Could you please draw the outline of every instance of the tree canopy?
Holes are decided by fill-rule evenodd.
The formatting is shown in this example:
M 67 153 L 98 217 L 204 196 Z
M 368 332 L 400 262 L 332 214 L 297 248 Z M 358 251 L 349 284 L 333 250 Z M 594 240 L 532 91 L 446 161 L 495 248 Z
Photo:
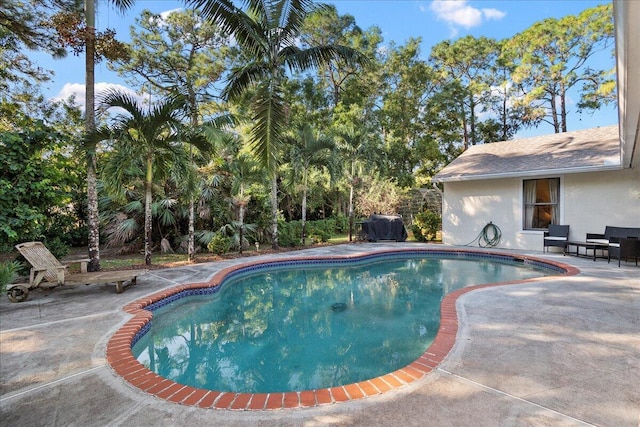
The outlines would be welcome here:
M 52 76 L 30 60 L 26 52 L 33 49 L 56 55 L 84 53 L 91 15 L 72 0 L 44 0 L 36 2 L 19 1 L 0 5 L 0 155 L 7 166 L 0 179 L 0 247 L 4 250 L 25 239 L 53 240 L 62 231 L 70 237 L 59 244 L 95 244 L 99 233 L 124 252 L 143 250 L 149 263 L 153 248 L 174 248 L 193 254 L 198 250 L 241 249 L 249 244 L 298 244 L 327 235 L 312 221 L 327 220 L 340 232 L 351 231 L 356 218 L 374 212 L 400 212 L 407 203 L 409 190 L 431 185 L 431 177 L 469 146 L 510 139 L 522 129 L 547 125 L 555 132 L 568 131 L 583 112 L 596 111 L 615 99 L 614 61 L 603 67 L 595 59 L 607 58 L 613 42 L 612 5 L 596 6 L 574 16 L 541 21 L 505 40 L 468 36 L 442 41 L 423 53 L 418 37 L 400 44 L 385 41 L 381 27 L 362 28 L 352 15 L 340 15 L 335 7 L 306 0 L 185 0 L 185 9 L 160 16 L 145 10 L 136 20 L 126 44 L 110 30 L 98 35 L 94 53 L 89 52 L 88 64 L 105 57 L 109 67 L 124 77 L 133 90 L 101 98 L 110 113 L 98 115 L 98 133 L 82 124 L 82 114 L 71 99 L 56 103 L 43 98 L 38 85 Z M 77 175 L 86 160 L 87 181 Z M 132 1 L 116 1 L 126 11 Z M 85 120 L 94 120 L 91 107 Z M 47 19 L 52 25 L 37 25 Z

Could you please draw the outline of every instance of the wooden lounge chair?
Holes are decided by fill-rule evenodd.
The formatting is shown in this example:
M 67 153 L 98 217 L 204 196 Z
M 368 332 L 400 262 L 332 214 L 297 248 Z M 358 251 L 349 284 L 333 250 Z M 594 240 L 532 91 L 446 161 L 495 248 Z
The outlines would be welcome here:
M 28 286 L 22 285 L 15 285 L 8 289 L 7 293 L 10 301 L 15 302 L 25 301 L 28 297 L 29 290 L 38 287 L 54 287 L 60 285 L 68 285 L 116 283 L 116 293 L 122 293 L 124 289 L 123 283 L 129 281 L 135 286 L 137 276 L 144 274 L 149 270 L 103 271 L 88 273 L 86 268 L 88 260 L 84 259 L 63 264 L 40 242 L 26 242 L 16 245 L 16 248 L 32 266 L 30 273 Z M 80 263 L 80 273 L 72 274 L 67 273 L 67 266 L 74 263 Z

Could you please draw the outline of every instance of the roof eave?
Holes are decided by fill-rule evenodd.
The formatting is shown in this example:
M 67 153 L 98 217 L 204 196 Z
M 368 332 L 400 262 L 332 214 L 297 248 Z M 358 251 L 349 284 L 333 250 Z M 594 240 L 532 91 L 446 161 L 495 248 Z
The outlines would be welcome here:
M 620 163 L 615 165 L 593 166 L 589 166 L 570 168 L 566 168 L 539 170 L 484 174 L 472 175 L 460 175 L 449 177 L 439 178 L 436 176 L 431 180 L 436 183 L 457 182 L 511 178 L 530 177 L 532 178 L 545 176 L 592 172 L 611 171 L 624 169 Z

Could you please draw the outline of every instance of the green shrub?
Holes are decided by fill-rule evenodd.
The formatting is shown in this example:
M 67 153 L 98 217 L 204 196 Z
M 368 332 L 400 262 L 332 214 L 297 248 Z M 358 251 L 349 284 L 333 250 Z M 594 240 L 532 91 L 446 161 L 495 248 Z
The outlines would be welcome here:
M 420 212 L 415 216 L 412 227 L 412 231 L 416 240 L 424 242 L 424 241 L 433 240 L 436 238 L 436 234 L 441 228 L 441 216 L 429 210 L 425 210 Z
M 307 244 L 310 238 L 317 242 L 327 242 L 330 238 L 336 234 L 342 234 L 348 231 L 348 218 L 343 215 L 320 220 L 306 221 L 306 228 Z M 294 247 L 300 245 L 302 238 L 302 225 L 301 221 L 291 221 L 287 222 L 281 221 L 278 225 L 278 241 L 280 246 L 285 247 Z
M 319 220 L 308 223 L 307 228 L 307 233 L 308 237 L 316 241 L 321 242 L 326 242 L 330 239 L 334 232 L 335 226 L 335 222 L 330 220 Z
M 228 252 L 231 246 L 231 238 L 224 236 L 219 233 L 215 233 L 211 240 L 208 242 L 207 248 L 209 252 L 214 253 L 218 255 L 222 255 Z
M 349 220 L 347 216 L 345 215 L 340 214 L 329 218 L 335 221 L 335 232 L 338 233 L 343 234 L 348 232 L 349 228 Z
M 15 261 L 9 262 L 0 262 L 0 294 L 4 294 L 8 285 L 14 282 L 17 277 L 18 273 L 22 268 L 22 266 L 19 262 Z
M 56 258 L 60 259 L 66 256 L 69 252 L 69 248 L 68 244 L 64 242 L 62 238 L 58 237 L 54 237 L 52 238 L 46 239 L 42 242 Z
M 278 242 L 279 246 L 286 247 L 294 247 L 298 245 L 301 240 L 302 229 L 300 221 L 292 221 L 288 222 L 278 222 Z

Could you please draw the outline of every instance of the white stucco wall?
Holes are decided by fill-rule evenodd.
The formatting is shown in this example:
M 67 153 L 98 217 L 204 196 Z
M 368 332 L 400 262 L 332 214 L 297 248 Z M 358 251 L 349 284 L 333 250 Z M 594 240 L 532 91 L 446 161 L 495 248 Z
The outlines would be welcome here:
M 448 182 L 444 184 L 443 213 L 443 240 L 444 244 L 459 245 L 468 244 L 476 238 L 484 226 L 491 221 L 501 229 L 502 237 L 499 247 L 504 248 L 542 251 L 542 231 L 522 231 L 522 178 L 507 178 L 474 181 Z M 561 224 L 570 224 L 570 238 L 574 240 L 584 240 L 587 232 L 602 233 L 606 225 L 640 227 L 640 168 L 613 171 L 560 175 L 561 184 L 560 205 Z
M 616 171 L 566 175 L 564 181 L 565 217 L 567 223 L 571 225 L 570 238 L 576 240 L 584 240 L 586 233 L 603 233 L 605 225 L 610 225 L 626 227 L 640 227 L 640 168 Z

